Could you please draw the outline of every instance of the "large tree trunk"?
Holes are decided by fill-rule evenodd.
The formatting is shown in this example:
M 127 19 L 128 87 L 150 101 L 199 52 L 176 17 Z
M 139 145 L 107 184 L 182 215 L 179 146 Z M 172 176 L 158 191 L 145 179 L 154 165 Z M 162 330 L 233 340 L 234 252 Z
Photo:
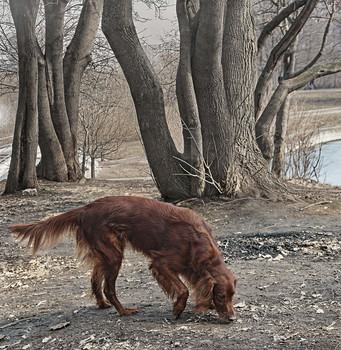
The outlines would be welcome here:
M 207 181 L 213 183 L 210 185 L 206 184 L 205 195 L 211 195 L 224 192 L 227 177 L 228 149 L 231 139 L 229 138 L 227 121 L 229 113 L 224 86 L 223 73 L 223 69 L 221 61 L 222 55 L 222 47 L 224 28 L 224 11 L 226 0 L 216 1 L 201 1 L 201 5 L 199 13 L 198 24 L 193 61 L 193 77 L 198 106 L 201 125 L 202 129 L 203 147 L 203 153 L 205 160 Z
M 255 42 L 255 36 L 251 13 L 250 0 L 243 0 L 237 1 L 229 0 L 227 5 L 226 14 L 223 57 L 224 79 L 229 114 L 228 118 L 229 142 L 229 155 L 227 184 L 226 192 L 231 195 L 246 196 L 261 196 L 272 197 L 277 195 L 282 187 L 279 182 L 269 171 L 267 164 L 257 146 L 255 136 L 254 105 L 254 97 L 253 93 L 255 80 L 255 55 L 256 51 Z
M 177 78 L 177 94 L 180 113 L 185 126 L 183 131 L 185 150 L 183 156 L 178 153 L 170 136 L 166 122 L 162 92 L 158 82 L 137 38 L 131 15 L 131 1 L 117 0 L 105 0 L 103 16 L 103 30 L 124 72 L 130 86 L 149 163 L 152 169 L 162 196 L 170 198 L 177 198 L 193 196 L 224 194 L 231 196 L 245 195 L 268 196 L 277 196 L 280 187 L 276 177 L 271 174 L 256 144 L 253 94 L 255 70 L 254 62 L 255 42 L 249 0 L 236 1 L 228 0 L 177 0 L 177 8 L 180 30 L 180 60 Z M 183 173 L 180 178 L 176 173 Z
M 192 74 L 192 54 L 194 50 L 195 36 L 196 30 L 194 22 L 199 6 L 199 0 L 193 1 L 192 6 L 189 8 L 187 0 L 179 0 L 177 3 L 177 15 L 179 24 L 180 38 L 180 56 L 176 82 L 176 90 L 179 109 L 183 127 L 184 152 L 183 157 L 184 161 L 183 166 L 185 170 L 190 174 L 191 186 L 191 196 L 200 197 L 203 195 L 205 187 L 205 171 L 203 155 L 203 149 L 201 127 L 198 108 Z
M 19 60 L 19 90 L 18 105 L 13 143 L 12 148 L 12 154 L 7 183 L 6 184 L 5 193 L 12 193 L 19 189 L 29 188 L 33 188 L 37 186 L 36 165 L 36 156 L 38 141 L 38 63 L 35 30 L 35 24 L 39 1 L 37 0 L 28 0 L 23 3 L 17 0 L 10 0 L 10 6 L 16 29 Z
M 50 84 L 51 92 L 51 114 L 56 133 L 62 148 L 67 166 L 69 180 L 74 181 L 81 179 L 82 175 L 79 165 L 77 149 L 72 137 L 70 123 L 68 117 L 65 100 L 63 66 L 63 30 L 65 10 L 67 4 L 69 0 L 62 0 L 55 2 L 50 2 L 45 0 L 46 26 L 46 45 L 45 53 L 47 65 L 48 81 Z
M 166 121 L 163 93 L 154 71 L 139 41 L 132 18 L 132 0 L 105 0 L 102 23 L 102 29 L 122 68 L 129 85 L 134 102 L 140 129 L 149 164 L 152 170 L 155 181 L 162 195 L 166 198 L 179 198 L 188 197 L 190 192 L 190 182 L 188 177 L 177 175 L 182 173 L 180 156 L 171 137 Z
M 38 176 L 52 181 L 64 182 L 68 180 L 68 175 L 67 168 L 63 152 L 53 125 L 50 112 L 50 107 L 47 89 L 46 75 L 46 64 L 42 53 L 39 60 L 39 75 L 38 94 L 39 128 L 39 145 L 41 152 L 41 161 L 37 168 Z

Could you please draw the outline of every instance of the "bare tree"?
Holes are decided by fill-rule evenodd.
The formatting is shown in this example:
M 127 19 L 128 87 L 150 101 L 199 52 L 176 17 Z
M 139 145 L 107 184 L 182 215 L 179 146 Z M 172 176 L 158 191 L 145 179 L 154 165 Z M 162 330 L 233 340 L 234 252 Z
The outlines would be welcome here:
M 270 130 L 277 112 L 281 113 L 286 110 L 285 103 L 287 97 L 291 92 L 303 87 L 315 79 L 332 74 L 334 74 L 341 71 L 341 61 L 338 60 L 330 63 L 317 64 L 324 52 L 330 27 L 335 15 L 335 1 L 331 1 L 329 5 L 324 1 L 324 10 L 327 15 L 326 25 L 321 40 L 320 47 L 314 57 L 300 69 L 296 68 L 294 62 L 294 55 L 299 44 L 295 42 L 304 25 L 309 19 L 317 5 L 319 1 L 311 0 L 305 1 L 296 1 L 291 3 L 282 9 L 264 28 L 259 38 L 258 45 L 259 49 L 263 46 L 265 37 L 281 23 L 288 20 L 290 15 L 297 11 L 297 7 L 302 7 L 302 9 L 295 17 L 291 17 L 289 26 L 283 31 L 284 35 L 270 53 L 269 58 L 258 80 L 255 92 L 256 100 L 256 128 L 257 142 L 266 160 L 270 161 L 273 156 L 273 141 Z M 265 95 L 266 87 L 277 64 L 282 56 L 288 63 L 283 74 L 279 81 L 279 83 L 268 102 Z M 283 153 L 277 153 L 280 147 L 284 146 L 277 143 L 276 155 L 275 156 L 276 162 L 281 156 L 281 167 L 283 164 Z M 285 134 L 276 134 L 277 141 L 285 140 Z M 277 126 L 287 123 L 279 120 Z M 286 129 L 282 127 L 282 132 Z
M 324 164 L 321 156 L 322 144 L 316 145 L 316 142 L 319 138 L 319 132 L 324 125 L 323 120 L 307 112 L 303 113 L 302 102 L 299 98 L 292 107 L 294 114 L 289 117 L 288 124 L 288 130 L 286 140 L 286 146 L 287 150 L 283 168 L 283 176 L 288 179 L 296 178 L 303 179 L 314 179 L 318 181 Z
M 181 24 L 180 59 L 177 88 L 179 107 L 184 127 L 184 152 L 180 153 L 176 148 L 166 123 L 163 93 L 155 74 L 138 40 L 131 13 L 131 1 L 113 0 L 105 0 L 102 28 L 122 68 L 130 86 L 149 163 L 158 186 L 163 196 L 169 198 L 209 195 L 224 193 L 228 195 L 250 195 L 271 196 L 280 191 L 281 186 L 268 170 L 263 158 L 257 147 L 255 138 L 254 103 L 253 99 L 255 63 L 255 41 L 250 10 L 250 1 L 210 1 L 178 0 L 177 5 L 178 17 Z
M 35 41 L 31 49 L 34 59 L 31 64 L 37 63 L 36 70 L 19 69 L 19 80 L 26 79 L 25 75 L 37 73 L 34 81 L 27 86 L 28 91 L 37 93 L 31 100 L 38 106 L 39 116 L 39 142 L 42 153 L 42 158 L 38 170 L 39 175 L 51 180 L 64 181 L 77 181 L 83 176 L 80 170 L 77 151 L 77 137 L 79 93 L 81 78 L 86 67 L 91 60 L 90 55 L 103 7 L 103 0 L 85 0 L 82 5 L 78 23 L 73 36 L 64 56 L 64 21 L 68 0 L 61 0 L 56 2 L 44 1 L 46 23 L 45 28 L 45 54 L 35 35 L 36 15 L 30 17 L 30 34 L 22 33 L 28 29 L 18 25 L 28 15 L 20 10 L 17 15 L 12 9 L 13 19 L 16 15 L 20 19 L 15 19 L 19 48 L 19 38 L 31 35 L 29 42 Z M 19 188 L 27 186 L 18 176 L 16 157 L 14 152 L 18 152 L 18 157 L 26 159 L 22 150 L 17 151 L 14 144 L 11 168 L 8 177 L 8 185 L 6 189 L 6 193 L 12 192 Z M 19 63 L 24 54 L 22 50 L 19 50 Z M 32 144 L 37 144 L 38 138 L 31 140 Z M 34 7 L 38 11 L 39 0 Z M 27 4 L 28 8 L 33 8 L 33 4 Z M 30 169 L 34 174 L 36 178 L 35 169 Z M 19 101 L 23 101 L 20 97 Z
M 11 11 L 15 25 L 17 34 L 17 44 L 19 56 L 19 92 L 18 105 L 12 151 L 12 156 L 8 176 L 8 180 L 6 184 L 5 193 L 11 193 L 20 188 L 29 188 L 36 187 L 37 183 L 36 170 L 35 172 L 36 153 L 38 141 L 38 61 L 36 45 L 35 28 L 35 22 L 37 14 L 39 2 L 38 0 L 28 0 L 23 3 L 17 0 L 10 0 Z
M 90 157 L 91 169 L 91 179 L 95 178 L 95 173 L 96 167 L 95 163 L 96 159 L 105 160 L 110 159 L 118 150 L 121 145 L 133 133 L 134 124 L 132 121 L 134 116 L 129 109 L 132 101 L 127 101 L 128 91 L 116 82 L 109 73 L 96 80 L 96 74 L 92 71 L 88 71 L 86 75 L 86 81 L 83 88 L 81 98 L 79 124 L 80 122 L 80 128 L 77 139 L 83 156 L 82 169 L 83 175 L 86 169 L 86 160 Z M 116 99 L 111 98 L 116 95 Z M 106 94 L 102 93 L 106 90 Z

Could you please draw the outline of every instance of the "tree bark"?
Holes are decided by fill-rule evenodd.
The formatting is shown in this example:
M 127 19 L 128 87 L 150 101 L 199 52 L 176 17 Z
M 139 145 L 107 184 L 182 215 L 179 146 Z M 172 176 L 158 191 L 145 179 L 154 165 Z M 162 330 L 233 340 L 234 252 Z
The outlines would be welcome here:
M 92 157 L 91 158 L 91 179 L 95 179 L 95 175 L 96 177 L 95 172 L 96 164 L 95 162 L 96 158 Z
M 307 0 L 297 0 L 292 2 L 286 7 L 276 16 L 269 22 L 265 25 L 260 34 L 258 40 L 258 50 L 261 50 L 266 40 L 270 35 L 273 31 L 273 30 L 277 28 L 281 22 L 285 21 L 292 13 L 296 11 L 307 3 Z
M 176 83 L 176 89 L 178 104 L 183 126 L 184 151 L 183 158 L 189 165 L 183 164 L 184 168 L 193 176 L 190 177 L 191 183 L 191 196 L 200 197 L 203 195 L 205 186 L 205 171 L 203 155 L 203 147 L 199 114 L 192 74 L 192 54 L 194 50 L 194 45 L 196 30 L 193 25 L 193 19 L 196 14 L 199 7 L 198 1 L 192 3 L 187 0 L 177 0 L 177 15 L 179 24 L 180 38 L 180 55 Z
M 65 97 L 63 71 L 63 30 L 65 10 L 67 4 L 69 0 L 62 0 L 55 2 L 50 2 L 45 0 L 46 28 L 46 35 L 45 52 L 48 76 L 47 79 L 50 89 L 50 95 L 51 115 L 55 130 L 62 148 L 67 166 L 69 180 L 74 181 L 81 179 L 82 175 L 79 165 L 77 149 L 72 137 L 71 128 L 66 108 Z
M 181 155 L 177 150 L 170 134 L 167 124 L 165 114 L 163 92 L 150 63 L 138 39 L 132 18 L 132 0 L 105 0 L 102 23 L 103 31 L 122 68 L 129 85 L 134 102 L 140 129 L 149 164 L 152 170 L 155 181 L 164 198 L 184 198 L 189 196 L 190 180 L 185 176 L 176 176 L 179 174 L 183 175 L 180 159 Z
M 285 169 L 285 157 L 286 141 L 285 143 L 286 138 L 288 119 L 289 113 L 290 99 L 288 95 L 280 108 L 277 114 L 274 138 L 274 149 L 272 165 L 272 172 L 280 178 L 283 178 L 284 173 Z
M 227 3 L 226 12 L 225 28 L 223 45 L 224 45 L 222 62 L 224 69 L 224 82 L 229 113 L 228 118 L 228 127 L 229 135 L 227 140 L 229 144 L 228 153 L 228 172 L 225 192 L 231 196 L 280 197 L 280 193 L 285 187 L 270 173 L 267 164 L 257 146 L 255 136 L 254 105 L 254 97 L 253 93 L 255 84 L 255 65 L 256 43 L 251 11 L 250 0 L 235 1 L 231 0 Z
M 84 70 L 91 61 L 91 53 L 101 17 L 103 9 L 103 0 L 85 0 L 83 3 L 83 7 L 76 29 L 75 33 L 66 51 L 63 61 L 63 71 L 66 108 L 72 137 L 73 146 L 76 153 L 77 149 L 78 112 L 79 110 L 79 101 L 81 81 L 83 76 Z
M 287 133 L 287 126 L 289 117 L 290 99 L 289 94 L 284 101 L 277 114 L 276 118 L 274 139 L 273 142 L 273 147 L 274 149 L 272 163 L 272 172 L 278 176 L 279 178 L 283 178 L 285 170 L 286 137 Z M 296 66 L 296 56 L 298 41 L 297 36 L 283 58 L 283 75 L 281 79 L 285 80 L 290 78 L 293 74 L 295 70 Z
M 47 89 L 46 75 L 47 77 L 46 68 L 46 62 L 41 52 L 39 63 L 39 73 L 38 96 L 39 134 L 39 145 L 41 152 L 41 161 L 37 168 L 38 176 L 52 181 L 64 182 L 68 180 L 67 168 L 63 152 L 53 125 L 50 112 L 50 107 Z
M 17 189 L 33 188 L 37 186 L 37 180 L 35 164 L 38 141 L 38 106 L 37 102 L 38 96 L 38 64 L 35 31 L 35 24 L 39 2 L 38 0 L 29 0 L 22 3 L 21 1 L 11 0 L 10 6 L 16 29 L 19 61 L 19 90 L 18 105 L 12 149 L 11 161 L 5 189 L 5 193 L 14 193 Z
M 207 185 L 206 183 L 205 194 L 209 196 L 223 192 L 227 177 L 228 151 L 228 146 L 231 141 L 228 134 L 227 116 L 228 108 L 224 86 L 223 74 L 223 70 L 221 62 L 222 56 L 222 47 L 224 28 L 224 11 L 227 0 L 218 0 L 216 1 L 201 1 L 200 11 L 198 14 L 198 27 L 196 35 L 195 47 L 193 59 L 193 78 L 199 113 L 202 131 L 203 147 L 203 155 L 205 159 Z

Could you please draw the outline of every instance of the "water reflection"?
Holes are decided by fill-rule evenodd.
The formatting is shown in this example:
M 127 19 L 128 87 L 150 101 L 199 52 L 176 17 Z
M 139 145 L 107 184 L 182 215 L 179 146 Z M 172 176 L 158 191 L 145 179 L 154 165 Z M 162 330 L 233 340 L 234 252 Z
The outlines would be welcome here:
M 323 163 L 323 167 L 321 172 L 320 181 L 326 183 L 336 186 L 341 186 L 341 140 L 325 143 L 322 148 L 322 152 L 321 154 Z

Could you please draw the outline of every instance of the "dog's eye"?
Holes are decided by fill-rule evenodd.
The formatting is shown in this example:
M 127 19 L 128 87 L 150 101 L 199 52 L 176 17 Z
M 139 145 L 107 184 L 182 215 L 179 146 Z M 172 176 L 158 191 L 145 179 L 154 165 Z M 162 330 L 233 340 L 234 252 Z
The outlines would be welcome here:
M 221 302 L 225 301 L 225 295 L 219 295 L 218 297 L 217 295 L 217 300 Z

